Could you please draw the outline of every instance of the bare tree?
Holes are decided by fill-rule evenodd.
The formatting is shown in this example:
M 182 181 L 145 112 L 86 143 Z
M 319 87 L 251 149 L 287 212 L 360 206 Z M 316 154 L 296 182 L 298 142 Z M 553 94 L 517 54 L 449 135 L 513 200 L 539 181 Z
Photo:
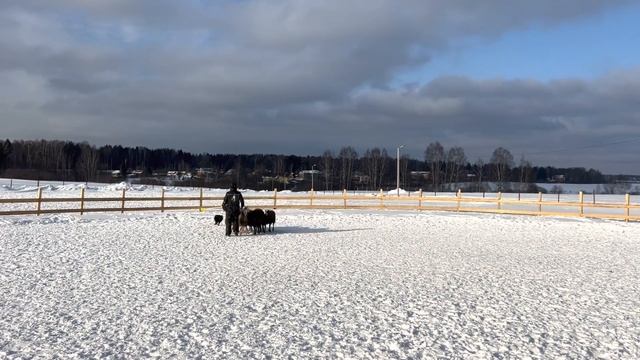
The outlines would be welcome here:
M 274 164 L 274 175 L 277 177 L 283 176 L 285 171 L 285 165 L 284 156 L 280 155 L 278 155 Z
M 425 151 L 425 160 L 427 163 L 431 172 L 432 181 L 433 189 L 437 191 L 440 183 L 442 161 L 444 160 L 444 147 L 438 142 L 429 144 Z
M 524 192 L 529 191 L 530 187 L 531 174 L 532 170 L 530 162 L 525 160 L 524 155 L 520 158 L 520 165 L 519 163 L 520 171 L 520 191 Z
M 483 160 L 480 158 L 477 159 L 475 163 L 475 172 L 477 179 L 478 186 L 478 190 L 476 191 L 481 191 L 481 187 L 483 179 L 484 168 L 485 164 Z
M 5 169 L 8 167 L 9 160 L 9 156 L 12 152 L 13 147 L 11 143 L 7 138 L 4 142 L 0 142 L 0 173 Z
M 503 188 L 504 182 L 506 179 L 507 173 L 513 165 L 514 161 L 513 155 L 506 149 L 501 147 L 499 147 L 493 151 L 490 163 L 494 165 L 494 167 L 496 174 L 496 179 L 501 189 Z
M 369 178 L 369 184 L 372 190 L 375 190 L 381 187 L 382 183 L 382 180 L 388 156 L 385 149 L 381 150 L 379 148 L 375 148 L 370 150 L 368 148 L 366 151 L 364 157 L 365 166 L 367 174 Z
M 380 188 L 383 186 L 384 182 L 384 177 L 387 166 L 392 159 L 388 156 L 387 150 L 383 148 L 381 152 L 380 159 L 380 166 L 378 174 L 378 184 Z
M 332 177 L 333 157 L 334 157 L 332 151 L 328 150 L 326 150 L 323 154 L 322 158 L 323 162 L 323 170 L 325 181 L 325 190 L 329 191 L 329 188 L 332 188 L 332 180 L 331 182 Z
M 366 173 L 368 181 L 367 180 L 369 190 L 375 190 L 376 186 L 376 178 L 374 174 L 377 170 L 376 163 L 373 159 L 374 155 L 372 154 L 372 150 L 367 149 L 364 154 L 362 160 L 364 162 L 364 166 Z
M 354 163 L 357 158 L 357 152 L 350 146 L 346 146 L 348 147 L 343 147 L 340 151 L 339 156 L 341 160 L 341 185 L 343 189 L 349 189 L 352 180 Z
M 407 180 L 408 170 L 409 160 L 410 160 L 408 155 L 404 154 L 400 156 L 400 172 L 402 185 L 403 189 L 407 189 Z
M 461 169 L 462 169 L 467 161 L 465 153 L 463 147 L 452 147 L 447 153 L 446 157 L 447 163 L 446 167 L 448 175 L 447 181 L 451 184 L 454 184 L 458 182 Z
M 243 165 L 240 157 L 238 157 L 235 162 L 234 168 L 235 176 L 236 177 L 235 182 L 237 186 L 241 186 L 241 184 L 240 182 L 243 171 Z
M 82 144 L 81 147 L 82 147 L 80 160 L 79 165 L 86 181 L 90 181 L 96 178 L 99 156 L 98 152 L 94 146 L 90 146 L 87 144 Z

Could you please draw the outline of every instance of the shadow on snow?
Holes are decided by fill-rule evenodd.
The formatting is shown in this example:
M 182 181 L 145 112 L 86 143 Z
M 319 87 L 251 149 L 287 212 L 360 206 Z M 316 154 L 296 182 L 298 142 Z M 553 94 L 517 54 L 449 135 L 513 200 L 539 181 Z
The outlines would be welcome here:
M 330 233 L 349 232 L 371 230 L 371 228 L 340 229 L 316 228 L 305 227 L 301 226 L 285 226 L 283 227 L 276 227 L 275 232 L 278 233 L 293 233 L 300 234 L 323 233 Z

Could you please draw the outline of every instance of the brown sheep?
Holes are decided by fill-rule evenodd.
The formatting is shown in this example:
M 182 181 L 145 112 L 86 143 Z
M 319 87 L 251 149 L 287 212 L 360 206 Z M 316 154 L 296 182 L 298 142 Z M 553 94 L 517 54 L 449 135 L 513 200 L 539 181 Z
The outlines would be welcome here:
M 248 214 L 250 210 L 245 207 L 240 210 L 240 214 L 238 216 L 238 221 L 240 233 L 248 233 Z

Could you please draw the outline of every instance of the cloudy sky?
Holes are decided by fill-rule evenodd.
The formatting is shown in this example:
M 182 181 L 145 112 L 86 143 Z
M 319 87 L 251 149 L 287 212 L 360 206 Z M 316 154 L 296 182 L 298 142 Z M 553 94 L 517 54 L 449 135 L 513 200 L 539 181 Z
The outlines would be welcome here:
M 421 158 L 428 143 L 438 140 L 446 147 L 463 146 L 469 159 L 487 158 L 500 145 L 540 165 L 595 167 L 609 173 L 640 173 L 640 2 L 615 0 L 548 0 L 526 1 L 498 0 L 327 0 L 323 1 L 281 0 L 137 0 L 3 0 L 0 4 L 0 137 L 15 139 L 43 138 L 155 147 L 174 147 L 196 152 L 321 154 L 325 150 L 350 145 L 361 151 L 378 145 L 392 152 L 402 143 L 412 157 Z

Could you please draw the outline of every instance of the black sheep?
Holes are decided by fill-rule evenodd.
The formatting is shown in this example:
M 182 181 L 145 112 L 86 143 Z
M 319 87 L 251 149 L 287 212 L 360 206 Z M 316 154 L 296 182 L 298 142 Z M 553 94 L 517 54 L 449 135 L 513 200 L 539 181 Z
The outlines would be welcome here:
M 215 215 L 214 217 L 215 225 L 220 225 L 220 224 L 223 220 L 223 216 L 221 215 Z
M 276 215 L 274 211 L 272 210 L 266 210 L 265 215 L 266 220 L 266 224 L 268 227 L 268 231 L 270 232 L 274 231 L 275 224 L 276 220 Z
M 258 233 L 265 232 L 266 216 L 262 209 L 253 209 L 248 212 L 247 217 L 247 224 L 253 231 L 254 235 Z

